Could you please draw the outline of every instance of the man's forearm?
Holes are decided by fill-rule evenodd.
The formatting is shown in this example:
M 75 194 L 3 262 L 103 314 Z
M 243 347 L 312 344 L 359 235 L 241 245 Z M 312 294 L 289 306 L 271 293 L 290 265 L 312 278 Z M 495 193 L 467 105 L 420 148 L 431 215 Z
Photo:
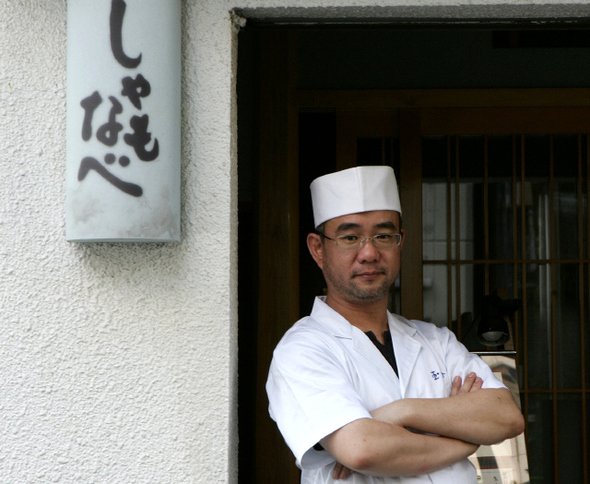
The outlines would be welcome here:
M 351 423 L 335 432 L 321 441 L 325 449 L 341 464 L 364 474 L 376 476 L 398 476 L 422 474 L 439 470 L 462 460 L 477 450 L 477 445 L 450 438 L 417 434 L 398 426 L 372 419 L 361 419 Z
M 472 372 L 463 383 L 459 377 L 453 381 L 451 396 L 444 398 L 418 398 L 398 400 L 372 411 L 372 419 L 361 419 L 352 422 L 323 439 L 321 443 L 336 460 L 340 470 L 343 466 L 366 474 L 378 476 L 393 476 L 412 475 L 432 472 L 460 461 L 475 452 L 479 444 L 491 444 L 522 433 L 524 421 L 509 392 L 505 389 L 481 390 L 482 380 Z M 420 431 L 435 435 L 416 434 L 407 429 Z
M 509 391 L 504 389 L 483 389 L 450 397 L 433 399 L 425 398 L 415 398 L 399 400 L 371 412 L 375 419 L 413 429 L 478 444 L 490 445 L 518 435 L 523 431 L 524 423 L 522 415 L 516 406 Z

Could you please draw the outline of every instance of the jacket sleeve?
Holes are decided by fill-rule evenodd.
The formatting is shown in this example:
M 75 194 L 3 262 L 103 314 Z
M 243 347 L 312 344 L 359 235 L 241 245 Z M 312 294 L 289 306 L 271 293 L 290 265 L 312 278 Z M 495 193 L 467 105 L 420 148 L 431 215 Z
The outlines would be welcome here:
M 471 372 L 475 372 L 483 381 L 482 388 L 507 388 L 494 374 L 488 365 L 477 355 L 469 352 L 465 346 L 457 340 L 455 334 L 446 328 L 437 328 L 437 330 L 443 333 L 442 339 L 445 343 L 445 355 L 448 369 L 452 377 L 459 376 L 464 380 L 467 375 Z
M 360 418 L 372 418 L 355 387 L 347 370 L 345 357 L 335 343 L 326 340 L 320 335 L 299 335 L 287 334 L 275 350 L 269 372 L 266 388 L 269 401 L 269 411 L 272 418 L 276 421 L 280 431 L 296 458 L 297 465 L 301 468 L 315 468 L 329 464 L 334 460 L 326 451 L 317 451 L 313 448 L 321 439 L 349 423 Z

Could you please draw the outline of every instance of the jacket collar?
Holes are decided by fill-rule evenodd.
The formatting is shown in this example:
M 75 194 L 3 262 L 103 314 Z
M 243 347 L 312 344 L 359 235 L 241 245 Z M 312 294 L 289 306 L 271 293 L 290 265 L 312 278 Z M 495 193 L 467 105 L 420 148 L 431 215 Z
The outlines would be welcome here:
M 315 299 L 311 314 L 311 317 L 328 330 L 333 336 L 343 338 L 351 339 L 353 336 L 353 330 L 354 326 L 347 320 L 337 312 L 327 305 L 325 296 L 319 296 Z M 390 332 L 393 334 L 395 330 L 409 336 L 413 336 L 418 330 L 408 320 L 400 316 L 393 314 L 387 311 Z
M 311 313 L 311 317 L 327 330 L 334 336 L 338 338 L 352 339 L 354 326 L 350 323 L 341 315 L 326 304 L 326 296 L 319 296 L 314 300 L 314 304 Z
M 379 351 L 366 335 L 325 303 L 325 296 L 315 298 L 311 315 L 313 319 L 329 331 L 334 337 L 353 340 L 353 346 L 356 351 L 377 366 L 383 372 L 394 374 L 393 370 Z M 388 322 L 393 344 L 396 361 L 398 368 L 401 394 L 404 395 L 409 384 L 413 370 L 422 346 L 416 335 L 417 329 L 411 322 L 400 316 L 388 312 Z
M 410 382 L 412 373 L 418 359 L 422 346 L 417 334 L 417 329 L 411 322 L 400 316 L 389 313 L 389 325 L 392 337 L 396 361 L 398 368 L 400 384 L 401 397 L 405 397 L 408 386 Z

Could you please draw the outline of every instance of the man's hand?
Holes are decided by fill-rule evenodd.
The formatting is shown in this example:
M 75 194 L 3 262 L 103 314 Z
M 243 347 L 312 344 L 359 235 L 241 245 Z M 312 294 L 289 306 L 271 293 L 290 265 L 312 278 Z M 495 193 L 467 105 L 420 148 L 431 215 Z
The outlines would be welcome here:
M 407 425 L 407 415 L 413 411 L 412 402 L 402 399 L 396 401 L 389 405 L 374 410 L 371 414 L 375 419 L 410 429 L 414 431 L 415 429 Z M 483 380 L 473 372 L 466 376 L 464 383 L 459 375 L 453 379 L 450 397 L 470 393 L 482 388 Z
M 462 385 L 462 379 L 458 376 L 453 379 L 451 392 L 451 396 L 467 393 L 481 389 L 484 381 L 473 372 L 472 372 L 465 377 L 465 381 Z
M 335 466 L 332 473 L 332 478 L 335 480 L 345 479 L 349 477 L 349 475 L 350 475 L 355 472 L 342 464 L 338 462 L 336 462 Z

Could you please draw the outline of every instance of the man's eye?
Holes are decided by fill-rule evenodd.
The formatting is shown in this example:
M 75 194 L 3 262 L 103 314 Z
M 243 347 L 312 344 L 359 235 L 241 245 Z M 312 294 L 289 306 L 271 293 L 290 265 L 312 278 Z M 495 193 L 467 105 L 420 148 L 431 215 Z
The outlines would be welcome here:
M 342 236 L 342 239 L 347 242 L 354 242 L 358 240 L 359 240 L 359 236 L 353 235 L 345 235 L 347 236 Z
M 393 234 L 379 234 L 375 236 L 374 239 L 379 241 L 383 241 L 383 242 L 392 240 L 394 236 Z

